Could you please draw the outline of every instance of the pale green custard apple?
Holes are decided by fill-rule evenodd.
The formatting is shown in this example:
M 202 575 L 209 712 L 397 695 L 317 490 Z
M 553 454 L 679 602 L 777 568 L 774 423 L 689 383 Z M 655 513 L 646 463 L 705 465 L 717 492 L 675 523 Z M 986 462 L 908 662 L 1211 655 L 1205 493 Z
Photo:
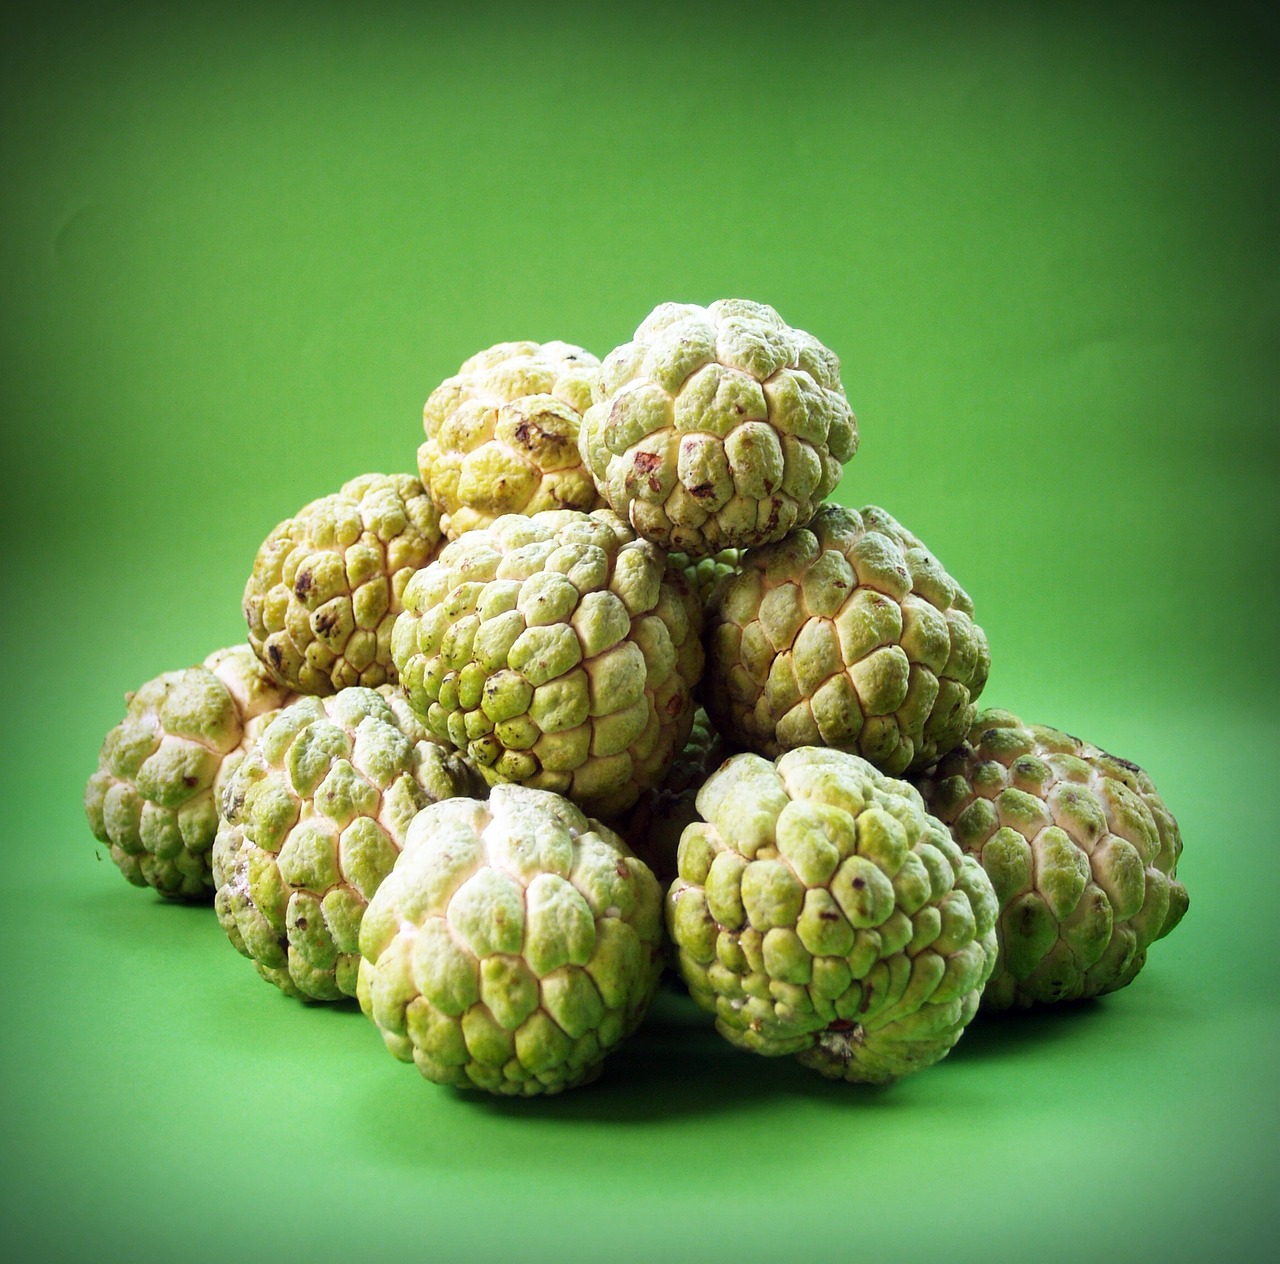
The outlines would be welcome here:
M 730 753 L 703 709 L 697 707 L 689 737 L 659 785 L 642 793 L 634 806 L 621 816 L 605 821 L 649 867 L 665 889 L 676 876 L 678 843 L 685 827 L 698 818 L 695 803 L 696 795 L 709 776 Z
M 770 1056 L 791 1054 L 830 1078 L 883 1083 L 935 1063 L 951 1049 L 974 1014 L 996 958 L 996 894 L 980 865 L 961 851 L 942 823 L 927 813 L 919 795 L 910 785 L 882 774 L 856 755 L 803 746 L 771 762 L 749 753 L 733 757 L 708 779 L 696 799 L 701 820 L 687 826 L 679 845 L 679 875 L 667 893 L 667 923 L 677 948 L 679 970 L 695 1002 L 716 1015 L 717 1030 L 736 1046 Z
M 694 706 L 692 692 L 703 670 L 700 606 L 680 574 L 667 566 L 663 551 L 638 537 L 616 514 L 602 509 L 589 514 L 565 510 L 505 516 L 446 545 L 437 559 L 410 580 L 392 639 L 392 654 L 407 698 L 433 735 L 466 752 L 490 784 L 516 782 L 563 794 L 600 816 L 626 810 L 643 790 L 658 784 L 689 734 Z
M 547 342 L 502 342 L 470 358 L 429 396 L 424 409 L 425 441 L 418 450 L 418 467 L 422 481 L 441 511 L 443 531 L 450 540 L 468 530 L 486 526 L 505 513 L 530 514 L 555 508 L 588 511 L 603 505 L 579 452 L 579 429 L 599 374 L 599 359 L 579 347 L 559 341 Z
M 386 685 L 377 690 L 351 686 L 328 698 L 305 696 L 275 715 L 224 787 L 223 818 L 214 847 L 217 914 L 232 944 L 254 964 L 260 975 L 289 995 L 317 1002 L 355 996 L 360 922 L 368 902 L 395 862 L 411 820 L 422 808 L 455 795 L 475 793 L 484 785 L 459 755 L 430 740 L 397 691 Z
M 1149 946 L 1175 928 L 1188 908 L 1187 889 L 1175 876 L 1182 845 L 1179 829 L 1148 776 L 1140 767 L 1050 727 L 1024 724 L 1008 711 L 988 710 L 978 714 L 966 741 L 916 781 L 930 810 L 948 825 L 958 845 L 984 865 L 1000 901 L 998 962 L 983 999 L 983 1009 L 997 1010 L 1092 997 L 1126 986 L 1143 967 Z
M 215 893 L 210 861 L 219 819 L 219 792 L 260 729 L 293 696 L 270 677 L 246 644 L 215 651 L 199 666 L 159 676 L 126 696 L 126 718 L 106 735 L 99 757 L 99 766 L 86 785 L 85 810 L 94 836 L 109 847 L 112 859 L 131 884 L 155 888 L 163 897 L 205 901 Z
M 700 698 L 727 741 L 769 757 L 797 746 L 822 745 L 860 755 L 889 774 L 927 767 L 962 740 L 976 712 L 975 702 L 986 682 L 991 661 L 984 632 L 974 621 L 972 600 L 917 538 L 883 510 L 870 505 L 860 511 L 825 504 L 807 526 L 779 542 L 746 552 L 740 573 L 716 585 L 707 612 L 708 663 Z
M 557 794 L 511 785 L 495 786 L 487 802 L 458 797 L 425 809 L 412 821 L 400 859 L 369 905 L 360 934 L 359 1000 L 393 1054 L 437 1083 L 520 1096 L 558 1092 L 596 1077 L 603 1058 L 641 1022 L 661 971 L 661 892 L 653 876 L 616 835 Z
M 839 481 L 843 465 L 856 454 L 857 425 L 842 388 L 838 358 L 811 335 L 788 326 L 771 306 L 742 300 L 723 300 L 706 307 L 664 302 L 638 327 L 634 339 L 608 354 L 581 430 L 581 452 L 605 501 L 647 539 L 697 558 L 723 549 L 764 544 L 806 524 Z
M 277 526 L 260 547 L 242 599 L 252 647 L 278 681 L 302 693 L 328 696 L 347 686 L 375 687 L 396 681 L 389 646 L 392 625 L 401 608 L 401 594 L 410 575 L 433 558 L 441 541 L 439 515 L 429 495 L 413 476 L 368 474 L 345 483 L 339 493 L 317 499 Z
M 675 552 L 668 555 L 670 563 L 682 572 L 704 608 L 718 583 L 722 578 L 740 573 L 745 550 L 740 548 L 728 548 L 703 557 L 694 558 L 684 553 Z

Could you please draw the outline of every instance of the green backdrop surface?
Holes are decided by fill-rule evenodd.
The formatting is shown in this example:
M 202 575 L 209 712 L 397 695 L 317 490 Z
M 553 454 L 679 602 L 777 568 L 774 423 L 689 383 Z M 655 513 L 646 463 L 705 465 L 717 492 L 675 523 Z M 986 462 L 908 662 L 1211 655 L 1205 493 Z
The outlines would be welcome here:
M 1278 1163 L 1276 866 L 1278 433 L 1277 32 L 1267 6 L 1140 4 L 509 6 L 10 4 L 0 34 L 0 365 L 5 547 L 4 976 L 1 1236 L 30 1259 L 338 1260 L 1257 1259 L 1275 1244 Z M 921 535 L 971 593 L 993 652 L 986 702 L 1078 733 L 1147 767 L 1182 824 L 1191 913 L 1130 989 L 1088 1006 L 975 1023 L 947 1061 L 887 1090 L 831 1085 L 797 1065 L 736 1054 L 674 988 L 593 1087 L 546 1102 L 503 1103 L 441 1091 L 391 1059 L 358 1010 L 302 1008 L 259 981 L 204 908 L 175 907 L 125 885 L 87 832 L 80 793 L 126 689 L 243 637 L 238 598 L 259 541 L 279 519 L 361 471 L 412 470 L 424 396 L 467 355 L 503 338 L 566 338 L 604 355 L 660 300 L 764 299 L 837 350 L 864 440 L 837 497 L 882 504 Z

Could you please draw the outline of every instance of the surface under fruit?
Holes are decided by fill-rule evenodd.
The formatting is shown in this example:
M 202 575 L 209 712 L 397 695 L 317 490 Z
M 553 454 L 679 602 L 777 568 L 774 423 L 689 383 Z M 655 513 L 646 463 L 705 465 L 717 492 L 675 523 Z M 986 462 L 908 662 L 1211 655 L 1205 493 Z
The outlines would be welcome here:
M 617 836 L 554 793 L 503 784 L 494 788 L 487 802 L 455 798 L 420 812 L 410 827 L 404 851 L 371 903 L 361 931 L 360 1002 L 396 1058 L 414 1061 L 423 1075 L 438 1083 L 521 1096 L 557 1092 L 595 1077 L 606 1054 L 639 1024 L 655 989 L 661 966 L 661 893 L 654 877 Z
M 712 775 L 696 798 L 700 820 L 687 827 L 680 841 L 677 878 L 667 896 L 667 925 L 678 949 L 678 968 L 696 1002 L 716 1015 L 716 1027 L 733 1045 L 767 1055 L 790 1054 L 829 1077 L 882 1083 L 932 1064 L 947 1054 L 973 1016 L 996 959 L 996 898 L 989 879 L 974 859 L 965 855 L 911 786 L 880 773 L 856 755 L 804 746 L 771 762 L 752 754 L 734 756 Z
M 948 824 L 959 846 L 983 863 L 1000 900 L 998 965 L 983 998 L 983 1007 L 991 1010 L 1091 997 L 1127 986 L 1143 966 L 1149 946 L 1177 926 L 1188 906 L 1186 887 L 1175 876 L 1182 843 L 1178 827 L 1147 774 L 1136 765 L 1050 727 L 1024 724 L 1008 711 L 988 710 L 977 716 L 967 741 L 916 781 L 930 809 Z

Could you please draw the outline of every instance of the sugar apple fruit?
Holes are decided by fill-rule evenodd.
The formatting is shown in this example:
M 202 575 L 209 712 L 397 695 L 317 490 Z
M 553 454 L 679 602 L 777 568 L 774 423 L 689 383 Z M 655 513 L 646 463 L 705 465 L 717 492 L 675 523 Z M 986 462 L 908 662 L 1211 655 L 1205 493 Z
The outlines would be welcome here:
M 422 808 L 455 795 L 476 793 L 483 784 L 460 756 L 430 740 L 398 694 L 386 685 L 377 690 L 351 686 L 328 698 L 305 696 L 282 711 L 268 724 L 224 788 L 222 821 L 215 845 L 216 911 L 232 944 L 255 965 L 260 975 L 289 995 L 309 1000 L 334 1000 L 355 995 L 359 929 L 365 907 L 396 860 L 411 820 Z
M 1172 931 L 1188 908 L 1187 891 L 1175 875 L 1182 844 L 1179 829 L 1147 774 L 1138 766 L 1050 727 L 1025 724 L 1007 711 L 986 710 L 977 717 L 966 741 L 916 781 L 930 810 L 946 823 L 963 851 L 978 859 L 991 879 L 1000 902 L 998 964 L 982 1000 L 984 1009 L 996 1010 L 1091 997 L 1126 986 L 1142 968 L 1150 944 Z
M 552 1094 L 595 1078 L 605 1055 L 639 1024 L 655 989 L 661 966 L 661 894 L 653 876 L 616 835 L 557 794 L 501 784 L 486 802 L 459 798 L 428 808 L 414 818 L 400 859 L 371 902 L 360 933 L 359 1001 L 397 1059 L 415 1062 L 424 1077 L 439 1083 L 509 1095 Z
M 881 1083 L 930 1065 L 946 1055 L 971 1019 L 996 958 L 996 896 L 982 866 L 963 854 L 942 824 L 926 812 L 917 791 L 882 774 L 856 755 L 803 746 L 771 762 L 751 754 L 736 755 L 710 777 L 696 798 L 701 820 L 687 826 L 679 846 L 679 873 L 666 898 L 667 923 L 678 950 L 679 969 L 695 1001 L 716 1015 L 716 1027 L 733 1045 L 767 1055 L 791 1054 L 828 1077 Z
M 861 512 L 826 504 L 807 527 L 777 543 L 746 553 L 741 572 L 715 587 L 707 612 L 708 665 L 701 697 L 716 726 L 730 742 L 770 757 L 800 745 L 822 745 L 860 755 L 890 774 L 926 767 L 962 740 L 971 723 L 991 665 L 985 634 L 973 620 L 973 602 L 919 540 L 883 510 L 870 505 Z
M 562 509 L 589 511 L 603 505 L 578 450 L 581 416 L 590 405 L 600 361 L 582 348 L 558 341 L 542 344 L 526 341 L 500 343 L 468 359 L 456 373 L 433 391 L 424 408 L 425 441 L 418 450 L 420 478 L 441 510 L 444 533 L 452 540 L 465 531 L 486 526 L 502 514 Z
M 94 836 L 109 847 L 112 859 L 131 884 L 152 887 L 168 899 L 207 900 L 214 894 L 211 855 L 219 820 L 218 793 L 262 727 L 293 695 L 270 678 L 247 644 L 214 651 L 200 666 L 163 674 L 126 696 L 126 718 L 108 733 L 100 751 L 98 770 L 87 780 L 84 806 Z
M 643 536 L 667 548 L 699 557 L 726 548 L 764 544 L 804 525 L 839 481 L 843 464 L 854 456 L 858 441 L 856 423 L 840 382 L 838 357 L 809 334 L 786 325 L 772 307 L 743 300 L 721 300 L 708 307 L 664 302 L 639 326 L 633 340 L 608 354 L 581 430 L 582 454 L 605 500 Z
M 396 681 L 389 650 L 390 630 L 401 608 L 401 594 L 410 575 L 433 558 L 441 539 L 439 514 L 420 482 L 408 475 L 367 474 L 345 484 L 339 493 L 315 500 L 273 529 L 259 550 L 242 598 L 251 645 L 278 681 L 302 693 L 326 696 L 350 685 L 376 686 Z
M 647 788 L 658 784 L 689 734 L 693 710 L 692 690 L 702 673 L 701 610 L 680 574 L 667 568 L 662 550 L 636 536 L 616 514 L 546 511 L 528 517 L 507 515 L 444 546 L 439 558 L 410 580 L 392 639 L 392 655 L 409 701 L 435 736 L 467 752 L 490 784 L 517 782 L 565 794 L 585 809 L 601 815 L 623 811 Z
M 674 552 L 668 555 L 670 563 L 682 572 L 701 603 L 705 607 L 718 582 L 726 576 L 739 574 L 745 550 L 740 548 L 728 548 L 703 557 L 694 558 L 685 553 Z
M 665 889 L 675 877 L 678 844 L 684 828 L 697 818 L 696 795 L 711 773 L 730 753 L 702 708 L 697 707 L 689 738 L 659 785 L 642 793 L 634 806 L 621 816 L 607 819 L 605 823 L 618 833 L 653 872 Z

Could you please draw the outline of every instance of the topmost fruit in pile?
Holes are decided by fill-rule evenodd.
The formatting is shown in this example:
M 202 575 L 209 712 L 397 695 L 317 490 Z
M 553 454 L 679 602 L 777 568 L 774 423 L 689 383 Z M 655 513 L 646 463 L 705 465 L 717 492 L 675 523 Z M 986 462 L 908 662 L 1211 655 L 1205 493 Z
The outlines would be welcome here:
M 603 362 L 593 404 L 583 421 L 581 449 L 603 498 L 646 539 L 696 558 L 722 549 L 767 544 L 806 524 L 839 481 L 843 464 L 854 456 L 858 442 L 855 418 L 842 389 L 838 357 L 815 338 L 786 324 L 771 306 L 740 300 L 722 300 L 705 309 L 691 304 L 662 303 L 637 329 L 634 340 L 613 350 Z
M 603 504 L 579 454 L 579 426 L 599 378 L 599 360 L 583 348 L 557 341 L 542 344 L 525 341 L 500 343 L 473 356 L 431 393 L 424 408 L 423 421 L 426 439 L 417 452 L 421 478 L 440 510 L 443 530 L 450 541 L 468 530 L 484 527 L 506 513 L 530 514 L 551 509 L 592 510 Z

